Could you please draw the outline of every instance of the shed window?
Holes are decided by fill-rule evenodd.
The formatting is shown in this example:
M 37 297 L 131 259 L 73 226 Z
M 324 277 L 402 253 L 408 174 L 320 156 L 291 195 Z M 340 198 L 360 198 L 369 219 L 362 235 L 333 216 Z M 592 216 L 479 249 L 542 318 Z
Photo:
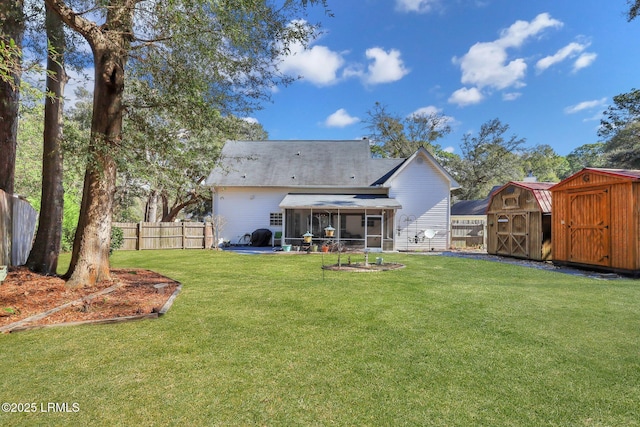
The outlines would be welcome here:
M 282 226 L 282 213 L 280 212 L 274 212 L 270 213 L 270 226 Z

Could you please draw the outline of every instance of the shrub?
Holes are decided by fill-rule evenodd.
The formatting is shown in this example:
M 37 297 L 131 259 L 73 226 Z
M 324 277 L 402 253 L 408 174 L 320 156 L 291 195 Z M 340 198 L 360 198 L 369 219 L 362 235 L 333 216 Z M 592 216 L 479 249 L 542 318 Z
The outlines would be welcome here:
M 124 234 L 122 229 L 118 227 L 113 226 L 111 230 L 111 238 L 109 254 L 112 254 L 114 250 L 118 250 L 123 246 L 124 240 Z

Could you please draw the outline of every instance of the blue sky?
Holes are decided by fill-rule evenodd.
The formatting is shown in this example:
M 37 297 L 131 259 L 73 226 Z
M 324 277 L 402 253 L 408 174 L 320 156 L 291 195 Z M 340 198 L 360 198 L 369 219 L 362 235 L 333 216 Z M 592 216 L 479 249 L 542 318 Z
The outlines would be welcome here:
M 526 145 L 549 144 L 559 155 L 566 155 L 579 146 L 597 141 L 597 130 L 602 113 L 616 95 L 640 86 L 640 21 L 628 23 L 625 18 L 626 0 L 332 0 L 328 1 L 334 17 L 327 17 L 321 9 L 314 9 L 307 19 L 311 23 L 321 21 L 323 32 L 306 50 L 294 49 L 295 55 L 283 59 L 281 69 L 289 74 L 304 77 L 290 86 L 275 90 L 269 103 L 251 117 L 263 125 L 271 139 L 358 139 L 367 134 L 363 121 L 376 102 L 383 103 L 391 113 L 404 116 L 421 111 L 442 113 L 449 118 L 454 131 L 438 143 L 460 155 L 459 144 L 465 133 L 476 133 L 482 124 L 496 117 L 510 126 L 510 133 L 526 139 Z

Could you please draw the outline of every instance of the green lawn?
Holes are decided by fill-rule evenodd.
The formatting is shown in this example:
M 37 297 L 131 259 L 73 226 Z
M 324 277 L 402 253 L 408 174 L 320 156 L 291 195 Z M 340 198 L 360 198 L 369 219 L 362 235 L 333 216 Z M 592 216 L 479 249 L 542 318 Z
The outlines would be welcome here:
M 117 252 L 112 259 L 113 267 L 145 267 L 183 282 L 183 290 L 168 314 L 159 319 L 111 325 L 54 328 L 0 336 L 0 402 L 37 403 L 37 413 L 0 413 L 0 425 L 182 425 L 306 425 L 394 426 L 398 425 L 487 426 L 640 426 L 640 282 L 631 280 L 604 281 L 497 263 L 436 256 L 384 254 L 385 260 L 406 263 L 403 270 L 374 273 L 321 272 L 322 255 L 243 255 L 207 251 Z M 77 404 L 78 412 L 40 412 L 48 402 Z M 336 262 L 331 254 L 324 262 Z

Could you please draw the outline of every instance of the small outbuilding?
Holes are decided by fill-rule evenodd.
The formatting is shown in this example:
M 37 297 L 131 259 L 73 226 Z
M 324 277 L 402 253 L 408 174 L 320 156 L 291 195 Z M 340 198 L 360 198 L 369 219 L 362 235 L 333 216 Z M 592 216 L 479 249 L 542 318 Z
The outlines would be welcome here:
M 551 259 L 551 215 L 552 203 L 551 194 L 549 190 L 554 184 L 546 182 L 520 182 L 512 181 L 503 186 L 492 194 L 487 207 L 487 253 L 541 261 Z
M 571 265 L 602 269 L 636 276 L 640 275 L 640 212 L 640 170 L 585 168 L 552 187 L 553 201 L 553 213 L 552 230 L 554 253 L 554 263 L 562 265 Z

